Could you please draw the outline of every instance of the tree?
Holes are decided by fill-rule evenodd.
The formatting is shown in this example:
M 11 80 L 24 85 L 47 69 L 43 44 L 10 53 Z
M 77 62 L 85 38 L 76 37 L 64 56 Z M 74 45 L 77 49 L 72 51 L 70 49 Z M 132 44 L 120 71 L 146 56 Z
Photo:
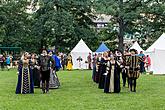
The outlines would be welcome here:
M 92 46 L 92 39 L 97 39 L 95 34 L 93 30 L 89 27 L 93 24 L 92 19 L 93 15 L 91 13 L 91 4 L 88 0 L 84 1 L 70 0 L 71 1 L 65 0 L 56 0 L 46 1 L 42 0 L 38 3 L 40 3 L 40 8 L 34 14 L 34 18 L 33 29 L 34 35 L 40 40 L 38 41 L 43 41 L 46 43 L 40 45 L 42 46 L 46 44 L 49 44 L 49 46 L 54 46 L 58 48 L 60 48 L 67 51 L 71 50 L 76 43 L 82 38 Z
M 117 32 L 115 36 L 118 36 L 119 44 L 119 50 L 123 51 L 124 47 L 123 44 L 123 40 L 124 36 L 129 35 L 127 34 L 134 36 L 137 34 L 135 33 L 139 33 L 139 39 L 142 43 L 146 38 L 153 36 L 155 39 L 155 33 L 157 36 L 161 35 L 157 33 L 162 33 L 163 30 L 164 32 L 164 23 L 161 21 L 164 21 L 164 11 L 165 7 L 164 6 L 164 2 L 160 1 L 150 0 L 117 0 L 119 1 L 113 0 L 95 0 L 96 6 L 95 8 L 98 13 L 104 13 L 112 16 L 109 27 L 110 33 L 114 33 L 114 31 L 116 31 Z M 117 27 L 116 30 L 114 30 L 114 27 Z
M 29 4 L 28 0 L 18 0 L 20 1 L 14 0 L 10 0 L 8 1 L 4 1 L 0 7 L 0 13 L 1 13 L 0 17 L 1 21 L 0 23 L 1 33 L 0 35 L 3 42 L 2 41 L 2 46 L 17 46 L 22 47 L 23 50 L 29 50 L 29 43 L 31 43 L 32 38 L 30 38 L 31 28 L 30 30 L 31 23 L 31 19 L 29 18 L 29 14 L 25 11 L 27 11 L 27 7 Z

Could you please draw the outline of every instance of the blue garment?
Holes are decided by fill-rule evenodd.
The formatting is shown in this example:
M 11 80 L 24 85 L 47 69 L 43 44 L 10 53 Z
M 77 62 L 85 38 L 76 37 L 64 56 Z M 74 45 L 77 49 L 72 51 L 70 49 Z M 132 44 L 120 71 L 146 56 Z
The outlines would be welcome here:
M 52 58 L 54 59 L 55 63 L 55 67 L 57 71 L 60 70 L 61 66 L 60 59 L 55 55 L 53 55 Z
M 10 57 L 7 57 L 6 62 L 6 64 L 10 64 Z
M 146 55 L 142 54 L 137 55 L 140 57 L 144 57 Z
M 34 93 L 34 85 L 32 75 L 32 69 L 28 67 L 24 68 L 23 65 L 23 63 L 22 65 L 20 61 L 18 69 L 19 73 L 18 77 L 18 81 L 16 89 L 16 94 L 27 94 Z

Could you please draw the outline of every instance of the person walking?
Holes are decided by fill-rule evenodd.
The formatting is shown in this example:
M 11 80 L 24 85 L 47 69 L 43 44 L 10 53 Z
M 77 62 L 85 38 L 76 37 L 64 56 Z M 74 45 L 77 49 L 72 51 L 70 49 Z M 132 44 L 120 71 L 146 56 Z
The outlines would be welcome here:
M 128 59 L 127 63 L 129 67 L 128 75 L 129 79 L 130 91 L 132 92 L 136 92 L 136 80 L 139 78 L 140 74 L 140 65 L 139 64 L 144 60 L 142 58 L 136 55 L 136 50 L 135 49 L 131 49 L 131 51 L 130 49 L 131 55 Z
M 38 64 L 40 69 L 41 74 L 42 88 L 42 92 L 44 93 L 48 93 L 49 92 L 49 88 L 50 74 L 50 69 L 51 67 L 54 71 L 55 67 L 54 69 L 55 62 L 52 57 L 48 55 L 48 53 L 46 49 L 44 49 L 43 48 L 42 53 L 39 58 Z

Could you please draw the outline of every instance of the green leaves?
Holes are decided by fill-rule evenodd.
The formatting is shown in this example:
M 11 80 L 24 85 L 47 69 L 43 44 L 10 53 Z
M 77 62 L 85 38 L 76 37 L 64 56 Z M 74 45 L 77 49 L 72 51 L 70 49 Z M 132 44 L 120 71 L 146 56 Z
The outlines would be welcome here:
M 61 1 L 55 0 L 48 1 L 44 0 L 39 1 L 42 5 L 34 14 L 33 31 L 34 35 L 40 39 L 38 40 L 44 40 L 48 44 L 51 46 L 55 46 L 59 48 L 63 48 L 61 50 L 65 51 L 66 50 L 67 51 L 73 48 L 80 39 L 82 38 L 86 41 L 88 41 L 88 39 L 92 39 L 96 37 L 93 30 L 89 28 L 92 24 L 93 25 L 92 19 L 93 15 L 91 11 L 91 4 L 92 3 L 87 0 L 81 1 L 73 0 L 67 1 L 69 0 L 59 0 Z
M 165 4 L 163 1 L 147 0 L 101 0 L 95 0 L 95 6 L 96 12 L 100 13 L 104 13 L 113 17 L 110 20 L 110 22 L 108 26 L 109 30 L 113 30 L 115 26 L 118 26 L 117 33 L 113 34 L 113 31 L 109 31 L 109 33 L 105 33 L 106 31 L 103 33 L 101 30 L 101 35 L 105 37 L 105 40 L 109 34 L 109 36 L 112 36 L 113 35 L 115 37 L 110 37 L 116 39 L 117 36 L 120 35 L 120 37 L 124 37 L 131 34 L 132 38 L 136 37 L 136 33 L 140 34 L 139 35 L 139 40 L 144 43 L 144 39 L 147 39 L 148 37 L 149 42 L 152 41 L 152 42 L 158 38 L 165 30 L 165 25 L 164 21 L 165 13 Z M 118 40 L 122 46 L 122 42 L 123 44 L 122 38 Z M 125 25 L 120 25 L 123 24 Z M 120 34 L 123 33 L 125 34 Z

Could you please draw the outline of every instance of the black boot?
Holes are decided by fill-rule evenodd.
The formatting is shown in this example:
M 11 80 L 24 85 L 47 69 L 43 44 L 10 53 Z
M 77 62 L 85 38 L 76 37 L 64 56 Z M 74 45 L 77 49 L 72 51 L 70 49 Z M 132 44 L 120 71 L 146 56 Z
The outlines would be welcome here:
M 45 92 L 45 83 L 42 83 L 42 91 L 44 95 Z
M 49 82 L 47 82 L 46 85 L 46 93 L 49 93 Z
M 130 86 L 129 86 L 131 93 L 132 91 L 132 82 L 133 84 L 132 79 L 130 79 L 129 82 Z
M 134 91 L 132 92 L 136 92 L 136 79 L 134 79 Z

